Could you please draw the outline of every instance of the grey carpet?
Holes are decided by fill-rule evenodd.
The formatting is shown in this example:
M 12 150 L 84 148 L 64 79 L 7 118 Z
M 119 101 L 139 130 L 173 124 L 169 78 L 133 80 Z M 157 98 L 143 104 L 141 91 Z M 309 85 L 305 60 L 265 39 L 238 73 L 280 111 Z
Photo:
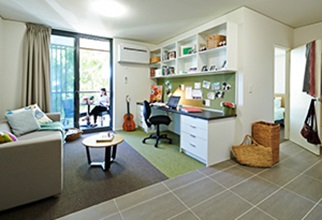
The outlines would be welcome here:
M 87 163 L 86 152 L 80 140 L 94 134 L 86 134 L 80 139 L 65 144 L 64 149 L 64 190 L 58 198 L 52 197 L 36 202 L 0 212 L 0 219 L 23 219 L 25 220 L 30 219 L 34 220 L 39 219 L 54 219 L 119 196 L 125 194 L 167 179 L 167 177 L 158 170 L 124 141 L 118 146 L 116 160 L 112 163 L 109 171 L 104 171 L 98 167 L 90 168 Z M 104 149 L 91 149 L 92 160 L 103 160 Z

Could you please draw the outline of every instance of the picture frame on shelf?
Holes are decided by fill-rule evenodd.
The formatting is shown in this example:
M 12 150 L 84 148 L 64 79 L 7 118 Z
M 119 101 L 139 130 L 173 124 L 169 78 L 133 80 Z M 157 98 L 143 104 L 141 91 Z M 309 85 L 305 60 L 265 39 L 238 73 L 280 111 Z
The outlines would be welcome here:
M 200 46 L 199 52 L 200 50 L 200 52 L 205 51 L 207 50 L 206 46 Z
M 208 65 L 204 65 L 201 70 L 203 72 L 208 71 L 207 66 Z
M 225 70 L 227 66 L 227 61 L 225 60 L 222 65 L 221 70 Z
M 217 69 L 216 65 L 212 65 L 209 70 L 210 71 L 216 71 Z
M 166 51 L 164 51 L 162 55 L 162 60 L 164 61 L 169 59 L 169 53 Z
M 196 72 L 197 71 L 197 67 L 190 67 L 189 70 L 189 72 Z
M 181 49 L 181 56 L 183 56 L 188 55 L 192 53 L 193 46 L 182 46 Z
M 169 59 L 175 59 L 176 57 L 176 51 L 173 51 L 169 52 Z

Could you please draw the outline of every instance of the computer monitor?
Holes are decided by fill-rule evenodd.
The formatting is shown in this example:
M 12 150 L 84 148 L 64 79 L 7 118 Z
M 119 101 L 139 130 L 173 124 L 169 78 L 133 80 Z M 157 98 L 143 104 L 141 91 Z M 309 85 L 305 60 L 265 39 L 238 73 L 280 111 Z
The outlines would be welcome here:
M 181 97 L 179 96 L 171 96 L 168 101 L 167 104 L 168 107 L 174 109 L 176 109 L 178 104 Z

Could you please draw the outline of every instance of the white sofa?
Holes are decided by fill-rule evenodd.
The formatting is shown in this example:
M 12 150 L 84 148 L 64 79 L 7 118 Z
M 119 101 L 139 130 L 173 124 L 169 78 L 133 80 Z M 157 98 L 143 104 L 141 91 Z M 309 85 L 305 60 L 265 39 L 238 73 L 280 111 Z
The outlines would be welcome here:
M 13 142 L 0 144 L 0 211 L 24 204 L 52 196 L 61 194 L 63 186 L 63 138 L 61 132 L 52 130 L 54 131 L 37 131 L 26 134 L 19 137 L 17 142 Z M 0 121 L 0 131 L 10 131 L 10 128 L 6 121 Z M 60 121 L 60 115 L 55 113 L 50 113 L 46 115 L 54 121 Z

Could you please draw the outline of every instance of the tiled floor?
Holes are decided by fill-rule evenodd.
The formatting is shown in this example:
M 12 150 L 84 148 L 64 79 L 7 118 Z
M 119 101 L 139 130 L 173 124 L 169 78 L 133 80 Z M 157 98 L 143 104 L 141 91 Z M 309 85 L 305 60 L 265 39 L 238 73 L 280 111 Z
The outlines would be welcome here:
M 63 217 L 64 220 L 76 219 L 133 220 L 156 220 L 160 219 L 183 220 L 210 219 L 238 219 L 243 220 L 288 219 L 322 219 L 322 159 L 290 142 L 283 142 L 280 147 L 280 163 L 269 169 L 248 167 L 239 165 L 230 160 L 211 167 L 201 169 L 186 174 L 148 187 Z

